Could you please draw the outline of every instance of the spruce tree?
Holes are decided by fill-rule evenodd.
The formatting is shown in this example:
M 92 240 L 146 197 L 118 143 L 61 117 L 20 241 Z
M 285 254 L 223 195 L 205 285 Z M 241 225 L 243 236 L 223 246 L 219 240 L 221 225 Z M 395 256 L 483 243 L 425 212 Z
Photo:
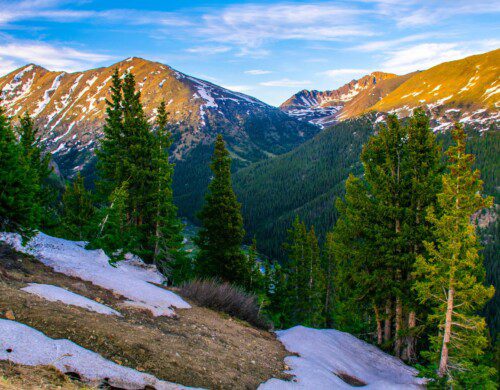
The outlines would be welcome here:
M 247 262 L 241 248 L 242 242 L 245 234 L 241 212 L 241 207 L 232 189 L 230 168 L 231 160 L 223 139 L 222 135 L 218 135 L 215 145 L 211 166 L 213 177 L 209 185 L 204 204 L 199 216 L 202 226 L 195 241 L 200 250 L 197 256 L 196 265 L 198 274 L 203 277 L 216 277 L 228 282 L 242 285 L 250 271 L 247 266 Z
M 40 212 L 36 197 L 40 190 L 39 180 L 35 174 L 34 170 L 30 169 L 30 156 L 25 155 L 23 148 L 18 142 L 12 128 L 10 120 L 6 115 L 3 107 L 0 107 L 0 230 L 5 231 L 20 232 L 24 238 L 30 237 L 38 226 Z
M 433 306 L 429 319 L 437 325 L 437 331 L 431 338 L 431 350 L 425 355 L 434 363 L 438 362 L 438 376 L 447 378 L 449 385 L 454 386 L 465 380 L 471 385 L 473 376 L 480 375 L 482 380 L 475 384 L 488 388 L 489 384 L 484 381 L 484 367 L 478 366 L 478 362 L 487 344 L 485 320 L 477 314 L 494 292 L 494 288 L 483 285 L 485 274 L 482 258 L 478 255 L 479 246 L 478 239 L 471 219 L 474 213 L 492 205 L 492 199 L 481 197 L 482 184 L 479 171 L 471 169 L 475 156 L 466 153 L 466 136 L 461 126 L 457 124 L 452 133 L 455 144 L 449 148 L 446 154 L 448 158 L 448 171 L 442 178 L 442 192 L 438 194 L 438 208 L 431 206 L 427 209 L 427 219 L 433 226 L 436 241 L 425 241 L 427 256 L 420 255 L 416 261 L 414 274 L 418 279 L 414 286 L 420 300 Z
M 423 216 L 426 208 L 436 203 L 436 194 L 439 188 L 440 168 L 440 151 L 429 125 L 429 121 L 422 110 L 416 110 L 406 123 L 401 123 L 396 116 L 389 116 L 386 124 L 382 124 L 377 134 L 370 138 L 361 155 L 365 176 L 361 178 L 350 177 L 347 181 L 345 200 L 336 203 L 340 215 L 334 230 L 334 251 L 337 262 L 338 294 L 346 294 L 336 302 L 355 300 L 363 309 L 337 320 L 351 322 L 349 331 L 362 331 L 357 326 L 363 323 L 368 327 L 376 327 L 377 341 L 389 348 L 391 343 L 396 355 L 406 360 L 416 360 L 417 315 L 421 315 L 426 310 L 417 304 L 416 295 L 411 289 L 413 283 L 412 272 L 416 257 L 424 251 L 423 240 L 432 240 L 432 233 Z
M 296 217 L 291 229 L 289 231 L 289 237 L 285 247 L 287 254 L 287 260 L 283 268 L 286 279 L 287 294 L 286 301 L 283 307 L 286 319 L 285 324 L 289 326 L 300 324 L 307 326 L 318 327 L 324 325 L 324 293 L 325 281 L 321 263 L 318 241 L 313 228 L 308 231 L 305 224 Z
M 128 192 L 128 183 L 125 181 L 110 194 L 109 201 L 109 206 L 101 208 L 98 215 L 98 223 L 96 236 L 89 243 L 88 248 L 93 249 L 103 249 L 110 258 L 112 262 L 123 260 L 124 256 L 127 252 L 132 251 L 137 245 L 137 239 L 138 235 L 135 231 L 136 227 L 129 224 L 127 215 Z
M 90 238 L 90 234 L 91 224 L 95 215 L 95 208 L 93 204 L 92 193 L 85 189 L 83 177 L 78 173 L 76 178 L 72 183 L 68 183 L 62 198 L 62 202 L 61 229 L 59 234 L 68 239 L 73 240 L 86 240 Z
M 51 153 L 44 153 L 43 147 L 39 136 L 37 136 L 38 130 L 28 112 L 25 112 L 19 119 L 19 124 L 16 128 L 23 155 L 28 164 L 31 177 L 37 183 L 38 190 L 35 195 L 36 217 L 36 223 L 37 227 L 50 227 L 57 223 L 57 217 L 56 204 L 59 190 L 49 181 L 49 176 L 53 170 L 50 166 Z

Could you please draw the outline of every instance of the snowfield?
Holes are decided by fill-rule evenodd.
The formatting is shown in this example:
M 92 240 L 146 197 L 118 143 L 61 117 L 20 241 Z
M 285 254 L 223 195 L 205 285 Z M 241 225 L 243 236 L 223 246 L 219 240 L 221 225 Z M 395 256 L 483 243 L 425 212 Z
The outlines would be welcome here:
M 372 345 L 358 339 L 350 334 L 331 329 L 312 329 L 301 326 L 297 326 L 290 329 L 276 332 L 279 339 L 290 352 L 299 354 L 299 356 L 291 356 L 286 358 L 286 364 L 292 368 L 288 372 L 296 377 L 291 382 L 275 379 L 271 379 L 260 386 L 259 390 L 304 389 L 350 389 L 354 387 L 359 387 L 361 381 L 367 385 L 362 388 L 379 390 L 402 389 L 416 389 L 423 388 L 424 379 L 414 377 L 419 373 L 394 357 L 389 355 Z M 338 376 L 349 376 L 358 380 L 358 386 L 352 386 Z
M 138 259 L 133 258 L 119 262 L 116 267 L 109 265 L 109 257 L 101 250 L 85 250 L 85 242 L 75 242 L 49 236 L 42 233 L 38 234 L 23 248 L 20 235 L 9 233 L 0 233 L 0 239 L 12 245 L 16 250 L 33 255 L 43 263 L 58 272 L 87 281 L 121 295 L 136 306 L 148 309 L 156 316 L 164 315 L 169 316 L 175 315 L 174 308 L 190 308 L 189 304 L 176 294 L 151 283 L 161 284 L 165 278 L 157 271 L 156 267 L 147 265 Z
M 114 387 L 126 389 L 140 389 L 150 386 L 158 390 L 183 389 L 187 388 L 172 383 L 160 380 L 152 375 L 143 373 L 133 369 L 119 365 L 104 358 L 100 355 L 84 348 L 66 339 L 56 340 L 48 337 L 41 332 L 21 323 L 0 318 L 0 360 L 7 360 L 12 362 L 31 366 L 46 365 L 54 366 L 63 373 L 77 373 L 82 380 L 96 386 L 101 385 L 103 378 L 108 378 L 108 384 Z
M 60 301 L 66 304 L 81 307 L 101 314 L 122 316 L 119 312 L 107 306 L 90 299 L 57 286 L 43 284 L 31 283 L 26 287 L 22 288 L 21 290 L 38 296 L 47 300 L 54 302 Z

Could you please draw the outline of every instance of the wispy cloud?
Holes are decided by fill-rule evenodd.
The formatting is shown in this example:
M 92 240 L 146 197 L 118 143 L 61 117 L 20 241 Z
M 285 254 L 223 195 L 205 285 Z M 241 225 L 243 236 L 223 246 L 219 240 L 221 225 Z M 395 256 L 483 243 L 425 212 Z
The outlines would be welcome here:
M 30 63 L 34 63 L 48 68 L 52 70 L 79 71 L 94 66 L 102 62 L 113 58 L 108 55 L 78 50 L 68 47 L 58 47 L 43 43 L 38 42 L 20 41 L 15 41 L 5 44 L 0 44 L 0 56 L 13 66 L 18 67 Z
M 198 47 L 194 47 L 186 49 L 187 52 L 191 53 L 200 54 L 211 55 L 224 53 L 228 52 L 232 49 L 231 48 L 226 46 L 196 46 Z
M 386 71 L 402 74 L 417 70 L 423 70 L 444 62 L 460 59 L 470 55 L 476 54 L 500 47 L 500 40 L 483 40 L 481 41 L 469 41 L 458 43 L 424 43 L 406 47 L 401 49 L 387 52 L 387 58 L 382 64 L 381 68 Z
M 230 90 L 238 92 L 246 92 L 250 91 L 254 89 L 255 88 L 249 85 L 222 85 L 222 87 L 227 89 Z
M 311 85 L 311 81 L 307 80 L 293 80 L 286 78 L 282 78 L 282 79 L 267 81 L 259 83 L 259 85 L 269 87 L 306 87 Z
M 333 69 L 320 72 L 321 75 L 323 75 L 334 78 L 341 76 L 352 75 L 364 75 L 371 72 L 370 71 L 369 69 L 349 68 L 344 68 L 342 69 Z
M 273 72 L 269 70 L 255 69 L 251 69 L 253 70 L 248 70 L 244 71 L 245 74 L 254 75 L 264 75 L 272 73 Z
M 257 47 L 268 41 L 287 40 L 331 41 L 356 36 L 369 36 L 374 34 L 359 16 L 363 15 L 365 11 L 356 8 L 337 5 L 333 2 L 325 3 L 301 4 L 283 3 L 261 5 L 257 4 L 242 4 L 228 7 L 217 13 L 208 13 L 202 16 L 203 24 L 198 30 L 207 39 L 219 42 L 226 42 L 248 47 Z

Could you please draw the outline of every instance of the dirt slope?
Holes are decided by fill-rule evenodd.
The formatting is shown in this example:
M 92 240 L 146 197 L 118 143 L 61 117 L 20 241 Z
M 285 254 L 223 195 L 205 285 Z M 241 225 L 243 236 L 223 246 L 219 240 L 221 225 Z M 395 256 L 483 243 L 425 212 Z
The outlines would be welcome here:
M 14 319 L 41 331 L 51 338 L 66 338 L 119 364 L 152 374 L 161 379 L 189 386 L 228 389 L 253 389 L 271 377 L 284 378 L 284 358 L 287 354 L 281 343 L 270 333 L 253 328 L 247 324 L 216 312 L 193 305 L 192 309 L 177 310 L 177 318 L 154 317 L 148 312 L 121 306 L 122 297 L 87 282 L 54 272 L 32 257 L 15 252 L 4 244 L 0 244 L 0 317 Z M 56 285 L 107 305 L 121 312 L 123 317 L 109 316 L 88 311 L 82 308 L 45 300 L 19 290 L 29 283 L 40 283 Z M 0 375 L 10 375 L 9 382 L 14 383 L 23 383 L 23 371 L 22 366 L 10 371 L 0 366 Z

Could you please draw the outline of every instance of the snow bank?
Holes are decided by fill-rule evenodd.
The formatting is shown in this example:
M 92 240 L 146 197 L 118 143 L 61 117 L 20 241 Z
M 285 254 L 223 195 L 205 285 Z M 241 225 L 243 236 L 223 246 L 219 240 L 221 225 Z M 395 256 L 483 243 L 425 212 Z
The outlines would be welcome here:
M 263 390 L 286 389 L 349 389 L 353 387 L 335 374 L 346 374 L 368 384 L 363 388 L 384 390 L 395 389 L 418 389 L 425 381 L 421 378 L 416 378 L 417 371 L 394 357 L 383 352 L 374 346 L 358 339 L 350 334 L 331 329 L 325 330 L 313 329 L 299 326 L 290 329 L 277 332 L 278 339 L 282 342 L 288 351 L 298 353 L 299 356 L 287 357 L 285 361 L 292 369 L 288 372 L 296 377 L 291 381 L 272 379 L 261 385 L 259 389 Z
M 99 303 L 80 295 L 67 290 L 58 286 L 42 284 L 30 283 L 28 286 L 21 289 L 26 292 L 33 294 L 50 301 L 54 302 L 59 301 L 69 305 L 81 307 L 101 314 L 122 316 L 119 312 L 105 305 Z
M 151 386 L 158 390 L 175 389 L 185 389 L 185 387 L 161 380 L 151 375 L 126 367 L 121 366 L 104 358 L 98 354 L 82 347 L 66 339 L 55 340 L 28 326 L 14 321 L 0 319 L 0 360 L 7 360 L 12 362 L 31 366 L 44 365 L 50 365 L 65 373 L 70 372 L 79 374 L 82 380 L 98 386 L 107 378 L 109 385 L 125 389 L 136 389 Z
M 85 242 L 75 242 L 53 237 L 40 233 L 31 240 L 24 248 L 21 244 L 21 239 L 19 235 L 11 233 L 0 233 L 0 239 L 12 245 L 19 251 L 32 254 L 42 262 L 56 271 L 87 281 L 121 295 L 140 306 L 148 309 L 155 315 L 162 315 L 171 316 L 175 314 L 173 308 L 190 308 L 189 304 L 180 297 L 172 292 L 150 283 L 162 283 L 164 279 L 154 266 L 149 266 L 135 258 L 130 259 L 119 262 L 116 267 L 110 266 L 108 256 L 101 250 L 85 250 Z

